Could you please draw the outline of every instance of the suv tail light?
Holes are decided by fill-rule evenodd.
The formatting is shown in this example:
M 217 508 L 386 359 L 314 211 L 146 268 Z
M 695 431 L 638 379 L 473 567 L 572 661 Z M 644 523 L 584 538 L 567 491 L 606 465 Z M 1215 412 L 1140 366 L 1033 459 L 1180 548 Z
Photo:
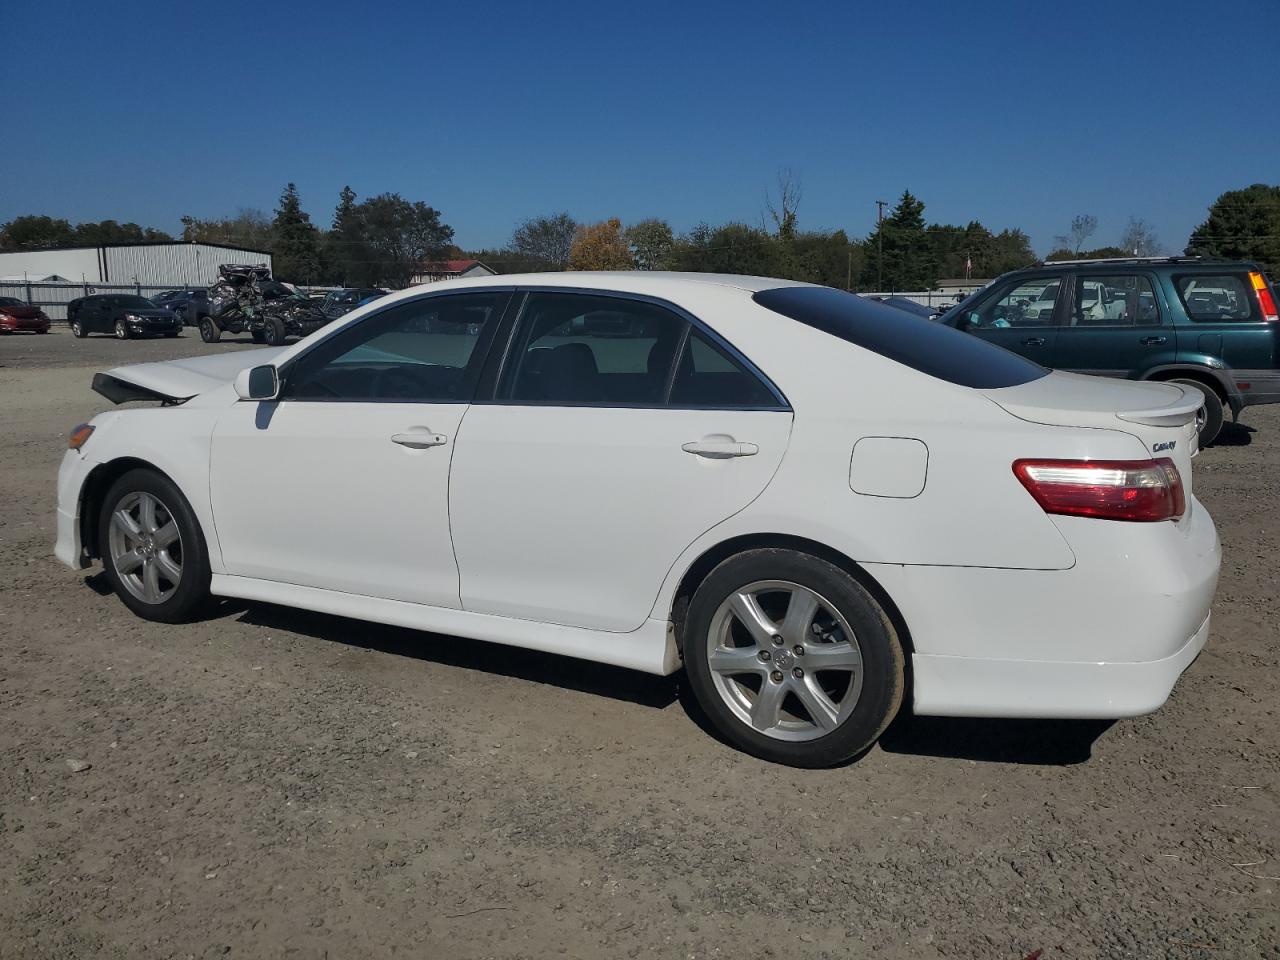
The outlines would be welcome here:
M 1258 272 L 1250 272 L 1249 277 L 1258 300 L 1265 322 L 1280 322 L 1280 316 L 1271 292 L 1262 274 Z
M 1035 460 L 1018 460 L 1013 465 L 1014 474 L 1046 513 L 1138 522 L 1154 522 L 1177 518 L 1185 512 L 1184 488 L 1176 464 L 1168 458 L 1137 461 Z

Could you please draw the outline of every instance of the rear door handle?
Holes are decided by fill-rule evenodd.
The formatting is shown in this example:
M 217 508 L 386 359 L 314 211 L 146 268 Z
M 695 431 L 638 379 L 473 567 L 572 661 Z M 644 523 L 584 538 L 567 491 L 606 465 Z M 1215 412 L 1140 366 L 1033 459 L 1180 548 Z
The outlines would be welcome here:
M 1167 342 L 1167 337 L 1163 336 L 1148 336 L 1141 339 L 1140 343 L 1144 345 L 1159 345 Z
M 407 432 L 394 434 L 390 438 L 392 442 L 413 449 L 423 449 L 446 444 L 448 439 L 444 434 L 433 433 L 428 430 L 412 430 Z
M 726 441 L 704 441 L 684 443 L 681 448 L 684 452 L 711 459 L 723 459 L 752 456 L 756 455 L 759 451 L 758 445 L 748 442 Z
M 1030 337 L 1024 339 L 1021 341 L 1022 345 L 1031 346 L 1042 346 L 1048 341 L 1043 337 Z

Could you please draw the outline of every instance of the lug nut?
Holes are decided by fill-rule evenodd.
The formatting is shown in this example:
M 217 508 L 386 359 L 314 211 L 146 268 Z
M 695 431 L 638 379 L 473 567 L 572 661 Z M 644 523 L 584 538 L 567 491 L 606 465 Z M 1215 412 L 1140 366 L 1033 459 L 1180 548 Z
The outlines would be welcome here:
M 770 652 L 766 650 L 761 650 L 758 655 L 759 659 L 763 662 L 769 662 L 771 658 Z
M 798 657 L 803 656 L 805 652 L 802 645 L 797 644 L 793 649 L 794 655 Z
M 792 674 L 795 679 L 803 679 L 804 673 L 802 669 L 798 667 L 793 669 Z
M 780 646 L 784 644 L 784 638 L 780 635 L 774 635 L 772 638 L 773 645 Z
M 783 679 L 783 675 L 781 671 L 774 670 L 770 675 L 771 680 L 774 682 L 781 682 Z
M 811 632 L 816 635 L 822 635 L 822 628 L 817 622 L 811 623 Z

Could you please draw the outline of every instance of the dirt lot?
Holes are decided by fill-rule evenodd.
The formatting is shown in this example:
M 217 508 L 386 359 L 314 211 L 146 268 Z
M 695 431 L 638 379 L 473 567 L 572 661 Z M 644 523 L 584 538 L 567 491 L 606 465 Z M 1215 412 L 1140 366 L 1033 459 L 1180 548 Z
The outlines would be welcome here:
M 844 769 L 808 773 L 764 764 L 728 749 L 702 729 L 679 678 L 659 679 L 559 658 L 258 605 L 228 604 L 209 621 L 173 628 L 134 619 L 91 572 L 71 572 L 52 559 L 55 473 L 67 429 L 107 405 L 88 389 L 91 372 L 124 362 L 244 348 L 236 343 L 78 341 L 64 331 L 0 342 L 0 957 L 849 957 L 1074 957 L 1280 958 L 1280 623 L 1276 572 L 1280 565 L 1280 409 L 1255 411 L 1196 461 L 1196 487 L 1218 522 L 1226 553 L 1211 642 L 1157 715 L 1110 724 L 900 719 L 871 754 Z

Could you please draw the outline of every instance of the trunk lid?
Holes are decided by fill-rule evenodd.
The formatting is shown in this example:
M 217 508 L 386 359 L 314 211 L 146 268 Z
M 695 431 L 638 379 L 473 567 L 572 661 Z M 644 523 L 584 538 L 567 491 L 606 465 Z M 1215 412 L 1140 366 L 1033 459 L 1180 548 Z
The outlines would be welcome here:
M 1138 437 L 1145 445 L 1149 458 L 1171 458 L 1177 466 L 1189 500 L 1191 493 L 1191 458 L 1198 453 L 1198 416 L 1204 400 L 1198 392 L 1167 383 L 1113 379 L 1054 371 L 1040 379 L 1016 386 L 982 391 L 984 395 L 1014 416 L 1027 421 L 1046 425 L 1120 430 Z
M 242 370 L 268 363 L 286 348 L 274 347 L 162 362 L 153 362 L 119 367 L 94 375 L 92 387 L 95 391 L 117 404 L 131 400 L 159 400 L 172 403 L 183 401 L 233 381 Z
M 20 320 L 31 320 L 38 319 L 40 315 L 40 307 L 26 305 L 18 306 L 0 306 L 0 312 L 8 315 Z

